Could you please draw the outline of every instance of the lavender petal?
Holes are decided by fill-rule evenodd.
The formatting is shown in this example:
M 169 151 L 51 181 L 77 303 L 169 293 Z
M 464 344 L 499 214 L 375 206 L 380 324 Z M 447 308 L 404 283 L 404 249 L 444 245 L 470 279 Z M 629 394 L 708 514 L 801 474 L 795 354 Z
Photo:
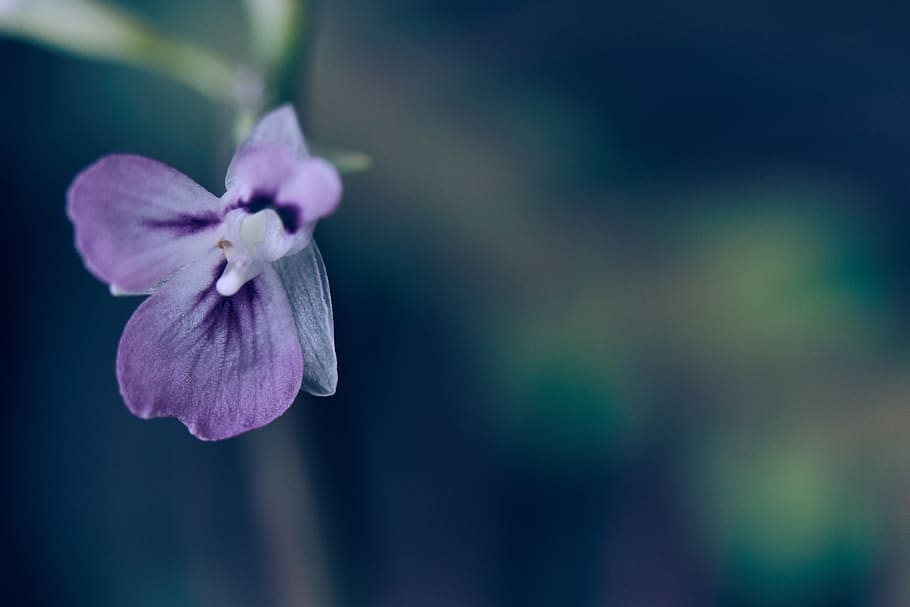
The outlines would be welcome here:
M 140 306 L 127 324 L 120 342 L 117 359 L 117 374 L 121 392 L 129 409 L 138 416 L 145 418 L 172 416 L 184 423 L 192 434 L 203 440 L 221 440 L 267 424 L 282 414 L 292 403 L 301 386 L 303 359 L 288 300 L 278 275 L 270 268 L 246 284 L 232 297 L 222 297 L 213 287 L 225 264 L 220 254 L 215 252 L 176 275 Z
M 291 158 L 304 158 L 308 156 L 308 152 L 296 113 L 290 104 L 284 104 L 264 115 L 254 126 L 250 133 L 238 148 L 234 159 L 228 169 L 226 177 L 226 187 L 229 191 L 234 186 L 237 175 L 236 158 L 244 151 L 250 148 L 268 146 L 276 146 L 284 149 L 290 153 Z
M 313 157 L 298 161 L 293 173 L 277 192 L 276 199 L 278 203 L 295 209 L 301 223 L 314 225 L 320 219 L 332 214 L 339 205 L 342 193 L 342 184 L 338 172 L 332 164 L 320 158 Z
M 232 163 L 234 189 L 225 194 L 225 206 L 230 207 L 244 207 L 251 213 L 268 208 L 275 210 L 282 219 L 288 233 L 304 232 L 310 234 L 317 221 L 335 211 L 339 204 L 342 192 L 342 183 L 337 170 L 328 162 L 320 158 L 296 159 L 284 148 L 274 146 L 247 147 L 236 155 Z
M 135 155 L 111 155 L 100 159 L 77 176 L 67 193 L 67 212 L 75 227 L 76 245 L 88 269 L 118 292 L 139 293 L 148 292 L 185 266 L 203 256 L 217 244 L 217 233 L 221 223 L 219 199 L 178 171 L 157 161 Z
M 256 146 L 247 146 L 237 152 L 232 161 L 229 171 L 229 179 L 230 185 L 226 197 L 230 199 L 235 194 L 245 199 L 260 197 L 273 199 L 278 190 L 294 173 L 299 161 L 288 149 L 279 146 L 260 145 Z M 232 200 L 226 200 L 227 206 L 233 206 Z

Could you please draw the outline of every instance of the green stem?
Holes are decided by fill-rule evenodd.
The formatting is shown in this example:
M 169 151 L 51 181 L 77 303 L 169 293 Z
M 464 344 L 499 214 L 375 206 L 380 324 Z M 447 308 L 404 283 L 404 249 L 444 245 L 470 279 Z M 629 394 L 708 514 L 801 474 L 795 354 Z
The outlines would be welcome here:
M 271 97 L 262 100 L 268 106 L 287 101 L 297 101 L 301 79 L 308 65 L 311 45 L 314 4 L 314 0 L 273 0 L 269 3 L 258 0 L 246 0 L 245 5 L 247 10 L 250 26 L 251 52 L 257 67 L 265 77 L 266 87 Z
M 234 80 L 237 70 L 231 63 L 206 48 L 162 35 L 134 16 L 90 0 L 68 0 L 64 1 L 39 0 L 25 3 L 0 16 L 0 33 L 20 38 L 52 49 L 90 58 L 137 67 L 165 76 L 190 88 L 220 104 L 235 99 Z

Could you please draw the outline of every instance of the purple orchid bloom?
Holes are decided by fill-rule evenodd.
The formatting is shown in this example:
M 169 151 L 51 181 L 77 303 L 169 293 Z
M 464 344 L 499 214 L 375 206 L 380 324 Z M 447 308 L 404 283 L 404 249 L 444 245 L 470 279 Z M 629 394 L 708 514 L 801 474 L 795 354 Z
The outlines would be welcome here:
M 338 380 L 331 301 L 323 262 L 312 236 L 317 221 L 337 209 L 342 189 L 339 174 L 329 162 L 309 155 L 295 114 L 291 106 L 282 106 L 263 117 L 237 151 L 226 173 L 226 193 L 218 198 L 178 171 L 152 159 L 131 155 L 105 156 L 78 175 L 68 191 L 68 215 L 75 226 L 76 246 L 90 272 L 109 285 L 113 294 L 150 294 L 126 324 L 117 353 L 117 380 L 127 408 L 141 418 L 176 416 L 198 439 L 221 440 L 267 424 L 285 412 L 301 389 L 316 395 L 333 395 Z

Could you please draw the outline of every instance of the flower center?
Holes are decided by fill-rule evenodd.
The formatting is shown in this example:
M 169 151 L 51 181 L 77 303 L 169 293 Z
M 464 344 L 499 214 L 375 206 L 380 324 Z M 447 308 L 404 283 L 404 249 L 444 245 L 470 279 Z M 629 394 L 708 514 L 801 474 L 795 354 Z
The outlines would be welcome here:
M 250 251 L 256 251 L 262 244 L 265 239 L 268 220 L 267 211 L 260 211 L 250 215 L 242 220 L 240 226 L 240 230 L 241 242 L 246 249 Z
M 224 216 L 224 234 L 218 245 L 223 251 L 227 264 L 221 276 L 216 283 L 216 288 L 222 296 L 233 296 L 244 284 L 259 275 L 272 262 L 300 251 L 310 243 L 315 221 L 308 221 L 299 204 L 280 202 L 282 194 L 269 191 L 252 191 L 238 197 L 230 206 L 231 210 Z
M 280 204 L 276 202 L 273 196 L 261 193 L 256 193 L 252 197 L 245 205 L 247 212 L 252 214 L 256 214 L 264 210 L 269 209 L 274 210 L 280 219 L 285 229 L 288 233 L 292 233 L 296 232 L 299 225 L 299 218 L 297 209 L 293 207 Z
M 244 209 L 231 212 L 226 219 L 227 234 L 217 245 L 223 250 L 227 264 L 221 276 L 216 283 L 216 289 L 223 296 L 233 296 L 245 283 L 254 278 L 264 270 L 267 264 L 284 255 L 287 248 L 284 244 L 284 229 L 282 221 L 272 208 L 249 214 Z

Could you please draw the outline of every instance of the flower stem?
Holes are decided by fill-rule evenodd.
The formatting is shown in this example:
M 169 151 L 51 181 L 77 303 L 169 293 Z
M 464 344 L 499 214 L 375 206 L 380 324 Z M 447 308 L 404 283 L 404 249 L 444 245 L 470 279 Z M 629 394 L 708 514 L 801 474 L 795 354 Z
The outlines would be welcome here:
M 278 605 L 314 605 L 328 607 L 333 603 L 324 544 L 321 540 L 312 486 L 298 446 L 292 421 L 298 412 L 292 410 L 270 426 L 253 433 L 250 453 L 251 471 L 253 476 L 255 508 L 259 515 L 263 539 L 273 561 L 271 569 Z M 263 109 L 284 102 L 293 102 L 299 109 L 301 92 L 299 85 L 308 68 L 312 36 L 313 0 L 245 0 L 250 26 L 251 49 L 256 73 L 262 86 L 258 104 L 237 104 L 233 134 L 240 142 Z
M 268 95 L 264 95 L 263 101 L 267 107 L 283 102 L 297 102 L 300 95 L 300 82 L 305 80 L 305 75 L 309 65 L 313 35 L 315 0 L 245 0 L 250 26 L 251 52 L 257 67 L 265 76 Z
M 128 65 L 154 72 L 178 82 L 221 104 L 233 99 L 236 68 L 209 49 L 162 35 L 133 15 L 90 0 L 35 0 L 13 4 L 12 8 L 0 14 L 0 33 L 20 38 L 52 49 L 90 58 Z
M 281 420 L 251 434 L 248 452 L 253 489 L 253 507 L 258 515 L 267 561 L 266 565 L 273 582 L 274 604 L 284 606 L 312 605 L 322 607 L 329 607 L 332 603 L 326 563 L 316 515 L 311 483 L 295 438 L 293 425 L 289 423 L 294 416 L 290 411 Z

